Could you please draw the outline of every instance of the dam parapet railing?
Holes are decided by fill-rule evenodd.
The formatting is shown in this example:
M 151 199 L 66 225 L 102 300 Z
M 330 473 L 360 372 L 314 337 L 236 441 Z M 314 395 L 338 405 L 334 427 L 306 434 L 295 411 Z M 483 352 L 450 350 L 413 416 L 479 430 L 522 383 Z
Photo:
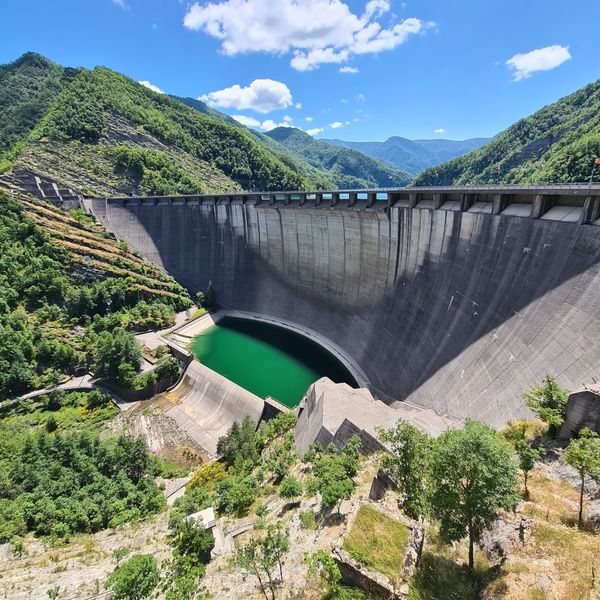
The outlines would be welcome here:
M 330 209 L 346 208 L 356 210 L 388 210 L 392 207 L 478 213 L 586 224 L 600 225 L 600 183 L 580 184 L 446 186 L 391 188 L 368 190 L 253 192 L 235 192 L 220 194 L 202 194 L 198 195 L 111 197 L 105 199 L 107 204 L 126 206 L 146 204 L 179 206 L 184 205 L 233 205 L 246 204 L 268 208 L 295 207 Z

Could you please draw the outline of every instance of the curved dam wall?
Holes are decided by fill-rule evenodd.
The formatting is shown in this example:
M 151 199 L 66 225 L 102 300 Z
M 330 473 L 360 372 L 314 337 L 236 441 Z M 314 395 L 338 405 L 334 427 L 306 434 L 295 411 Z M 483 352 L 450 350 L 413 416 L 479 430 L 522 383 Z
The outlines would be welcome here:
M 409 401 L 455 418 L 473 417 L 499 427 L 509 419 L 528 415 L 520 394 L 548 373 L 557 375 L 561 385 L 572 389 L 591 382 L 600 372 L 600 227 L 589 224 L 397 205 L 381 210 L 296 206 L 278 207 L 239 203 L 218 204 L 187 201 L 93 200 L 93 210 L 109 229 L 161 266 L 191 290 L 204 289 L 210 279 L 215 283 L 218 301 L 226 307 L 281 319 L 320 333 L 346 352 L 368 377 L 373 392 L 383 399 Z

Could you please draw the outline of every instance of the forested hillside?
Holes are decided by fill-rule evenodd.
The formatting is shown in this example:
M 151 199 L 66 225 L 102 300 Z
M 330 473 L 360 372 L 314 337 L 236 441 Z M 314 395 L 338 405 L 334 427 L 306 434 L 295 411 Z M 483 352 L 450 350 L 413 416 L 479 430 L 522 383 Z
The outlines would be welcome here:
M 78 72 L 73 69 L 65 69 L 36 54 L 28 53 L 13 63 L 0 66 L 0 172 L 9 166 L 11 160 L 15 158 L 30 133 L 47 110 L 53 99 Z
M 189 296 L 176 282 L 153 265 L 130 252 L 126 244 L 119 245 L 88 217 L 77 211 L 70 215 L 52 207 L 33 202 L 24 197 L 19 202 L 0 191 L 0 401 L 35 389 L 54 385 L 78 366 L 88 367 L 94 373 L 129 388 L 143 387 L 148 382 L 135 372 L 140 365 L 140 349 L 131 332 L 141 329 L 166 327 L 173 322 L 175 311 L 191 306 Z
M 335 186 L 341 188 L 399 187 L 407 185 L 411 179 L 410 175 L 387 164 L 354 150 L 335 146 L 316 139 L 296 128 L 284 127 L 279 127 L 266 134 L 308 162 L 313 167 L 327 171 Z
M 301 172 L 311 183 L 312 189 L 331 189 L 350 185 L 354 181 L 340 176 L 339 168 L 335 161 L 325 162 L 316 159 L 313 152 L 306 157 L 296 144 L 290 143 L 285 139 L 278 140 L 276 135 L 272 137 L 271 132 L 265 133 L 243 126 L 232 118 L 210 107 L 204 102 L 191 98 L 185 98 L 173 97 L 203 114 L 222 119 L 231 124 L 248 131 L 254 137 L 266 148 L 274 154 L 283 162 L 295 171 Z M 366 181 L 355 181 L 353 187 L 366 187 Z M 299 130 L 292 130 L 302 134 Z
M 497 136 L 488 144 L 480 149 L 442 165 L 427 170 L 417 178 L 416 185 L 455 185 L 466 184 L 582 182 L 590 180 L 594 159 L 600 156 L 600 80 L 517 122 Z
M 41 56 L 31 53 L 0 69 L 0 129 L 2 144 L 0 148 L 3 170 L 15 166 L 47 176 L 84 193 L 103 194 L 112 192 L 154 194 L 205 192 L 238 189 L 301 189 L 314 185 L 294 164 L 286 162 L 260 143 L 247 131 L 211 114 L 203 114 L 166 95 L 156 93 L 128 78 L 103 67 L 87 70 L 64 69 Z

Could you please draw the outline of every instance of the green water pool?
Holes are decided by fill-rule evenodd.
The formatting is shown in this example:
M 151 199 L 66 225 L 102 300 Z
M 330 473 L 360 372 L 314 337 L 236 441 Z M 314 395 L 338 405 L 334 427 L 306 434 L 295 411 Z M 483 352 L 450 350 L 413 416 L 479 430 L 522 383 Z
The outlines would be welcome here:
M 345 382 L 354 387 L 356 383 L 351 374 L 339 360 L 321 346 L 306 337 L 285 328 L 257 321 L 227 317 L 205 331 L 193 340 L 190 349 L 198 360 L 210 368 L 249 391 L 262 398 L 270 396 L 288 407 L 296 407 L 309 386 L 324 375 L 336 382 Z

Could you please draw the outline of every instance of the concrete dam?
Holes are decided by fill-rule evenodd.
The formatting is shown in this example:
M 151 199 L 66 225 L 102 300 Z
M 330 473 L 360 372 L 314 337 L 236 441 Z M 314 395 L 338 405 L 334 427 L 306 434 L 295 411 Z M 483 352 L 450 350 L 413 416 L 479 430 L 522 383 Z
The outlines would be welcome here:
M 220 306 L 290 325 L 326 341 L 357 372 L 363 375 L 374 395 L 385 402 L 402 401 L 457 419 L 473 417 L 500 428 L 510 419 L 529 415 L 521 394 L 549 373 L 557 376 L 560 384 L 570 389 L 593 383 L 600 374 L 600 185 L 586 186 L 435 188 L 342 192 L 238 193 L 234 195 L 145 198 L 87 199 L 87 206 L 110 231 L 162 267 L 193 292 L 204 288 L 213 280 Z

